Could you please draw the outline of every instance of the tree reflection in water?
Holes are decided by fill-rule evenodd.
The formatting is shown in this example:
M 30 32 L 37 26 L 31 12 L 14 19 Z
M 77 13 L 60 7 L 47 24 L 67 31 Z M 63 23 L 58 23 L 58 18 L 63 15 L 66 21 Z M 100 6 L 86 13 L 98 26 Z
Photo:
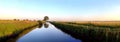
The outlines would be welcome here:
M 44 24 L 44 28 L 48 28 L 49 26 L 50 25 L 46 22 L 42 23 L 39 23 L 38 28 L 41 28 Z
M 44 22 L 44 27 L 47 28 L 49 27 L 49 24 L 45 23 Z

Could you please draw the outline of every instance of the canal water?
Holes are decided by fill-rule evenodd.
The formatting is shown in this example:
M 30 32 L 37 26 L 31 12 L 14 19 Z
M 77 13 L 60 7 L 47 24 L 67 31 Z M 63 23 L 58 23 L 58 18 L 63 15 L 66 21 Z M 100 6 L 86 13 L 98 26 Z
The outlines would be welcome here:
M 17 42 L 81 42 L 81 40 L 77 39 L 76 39 L 73 37 L 65 33 L 58 29 L 53 25 L 49 23 L 45 23 L 42 27 L 36 28 L 30 31 L 24 35 L 20 37 L 15 40 Z

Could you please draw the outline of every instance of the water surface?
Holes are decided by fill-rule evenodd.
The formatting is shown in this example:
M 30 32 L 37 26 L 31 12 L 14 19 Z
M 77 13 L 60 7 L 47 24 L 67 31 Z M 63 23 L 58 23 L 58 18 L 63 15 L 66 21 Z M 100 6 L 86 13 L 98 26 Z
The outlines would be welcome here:
M 45 23 L 41 28 L 36 28 L 31 31 L 23 36 L 16 40 L 16 42 L 81 42 L 81 40 L 76 39 L 73 37 L 72 37 L 69 35 L 56 28 L 56 27 L 49 23 Z

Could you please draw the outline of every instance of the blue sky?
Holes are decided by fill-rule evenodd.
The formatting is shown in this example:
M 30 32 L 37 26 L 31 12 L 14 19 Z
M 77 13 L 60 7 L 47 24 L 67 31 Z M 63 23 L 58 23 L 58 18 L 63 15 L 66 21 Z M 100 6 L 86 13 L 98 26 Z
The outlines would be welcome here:
M 120 9 L 120 1 L 118 0 L 0 0 L 0 16 L 1 14 L 0 18 L 3 19 L 12 19 L 17 18 L 22 19 L 26 18 L 33 19 L 37 19 L 41 18 L 41 19 L 45 16 L 49 16 L 51 20 L 94 20 L 92 21 L 97 20 L 120 20 L 120 11 L 119 13 Z

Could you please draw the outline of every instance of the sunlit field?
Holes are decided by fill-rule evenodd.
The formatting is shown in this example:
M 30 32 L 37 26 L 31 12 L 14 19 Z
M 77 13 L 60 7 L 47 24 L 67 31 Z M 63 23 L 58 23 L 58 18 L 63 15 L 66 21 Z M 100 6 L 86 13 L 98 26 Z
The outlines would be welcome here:
M 113 27 L 120 27 L 120 21 L 96 21 L 92 22 L 75 22 L 73 23 L 84 24 L 90 24 L 96 26 L 103 26 L 110 27 L 108 26 Z
M 51 23 L 60 29 L 65 30 L 63 31 L 71 32 L 72 36 L 74 34 L 78 37 L 76 38 L 82 39 L 80 38 L 85 39 L 98 42 L 98 41 L 107 42 L 118 42 L 120 39 L 120 22 L 118 21 L 108 21 L 104 22 L 106 21 L 102 22 L 104 21 L 99 22 L 101 21 L 97 22 L 99 21 L 95 22 L 96 21 L 92 22 L 88 21 L 90 22 L 51 22 Z
M 12 36 L 11 35 L 19 32 L 20 31 L 25 29 L 36 25 L 38 23 L 35 21 L 23 21 L 11 20 L 0 20 L 0 38 L 8 36 Z

